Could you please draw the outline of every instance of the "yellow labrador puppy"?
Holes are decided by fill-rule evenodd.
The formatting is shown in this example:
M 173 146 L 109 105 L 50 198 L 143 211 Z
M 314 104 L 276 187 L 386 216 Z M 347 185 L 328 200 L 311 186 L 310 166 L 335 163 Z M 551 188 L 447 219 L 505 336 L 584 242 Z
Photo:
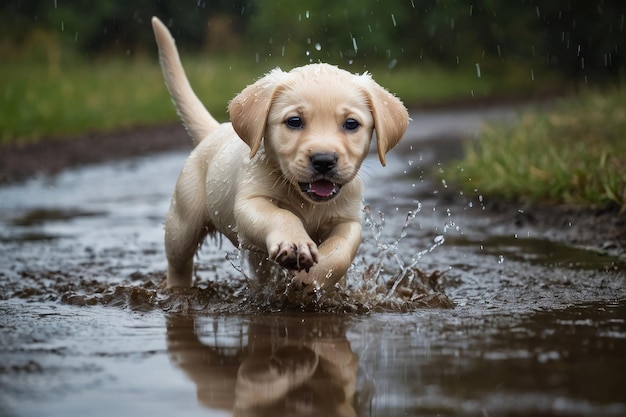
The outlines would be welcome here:
M 368 74 L 354 75 L 327 64 L 310 64 L 287 72 L 275 69 L 245 89 L 231 101 L 228 107 L 231 123 L 219 124 L 208 112 L 192 90 L 184 72 L 173 38 L 164 24 L 154 16 L 152 23 L 159 49 L 161 65 L 167 86 L 184 124 L 196 146 L 187 160 L 177 182 L 165 226 L 165 243 L 168 262 L 167 286 L 190 287 L 192 280 L 193 258 L 199 245 L 209 233 L 221 232 L 234 244 L 263 255 L 259 259 L 266 264 L 258 270 L 268 270 L 268 263 L 274 262 L 289 270 L 297 285 L 310 291 L 333 285 L 346 273 L 361 243 L 361 223 L 362 183 L 357 174 L 368 150 L 375 129 L 380 162 L 384 165 L 386 152 L 397 144 L 406 131 L 409 118 L 403 103 L 373 81 Z

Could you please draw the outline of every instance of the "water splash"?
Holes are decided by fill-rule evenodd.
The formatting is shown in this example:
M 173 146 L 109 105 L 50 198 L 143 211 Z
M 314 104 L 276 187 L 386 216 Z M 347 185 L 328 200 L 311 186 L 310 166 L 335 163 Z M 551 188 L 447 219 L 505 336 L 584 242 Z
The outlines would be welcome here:
M 383 212 L 378 212 L 378 220 L 373 214 L 369 205 L 364 208 L 364 222 L 371 232 L 376 246 L 376 258 L 373 263 L 362 262 L 360 271 L 356 266 L 346 275 L 346 285 L 353 290 L 353 295 L 357 296 L 363 304 L 374 310 L 380 309 L 387 310 L 402 310 L 428 306 L 435 307 L 452 307 L 453 303 L 444 295 L 441 279 L 444 275 L 438 271 L 427 274 L 418 268 L 419 261 L 427 254 L 444 244 L 445 240 L 443 235 L 436 236 L 430 246 L 418 252 L 406 261 L 399 255 L 406 250 L 400 250 L 401 243 L 407 236 L 409 228 L 417 215 L 422 209 L 422 205 L 418 200 L 414 209 L 408 212 L 399 234 L 397 238 L 390 243 L 385 243 L 382 237 L 382 233 L 385 227 L 385 218 Z
M 255 272 L 259 265 L 241 247 L 228 250 L 225 257 L 219 250 L 208 257 L 204 253 L 196 264 L 192 289 L 166 289 L 164 264 L 155 268 L 133 267 L 99 269 L 99 259 L 91 258 L 52 270 L 45 268 L 26 269 L 10 274 L 0 275 L 0 299 L 20 299 L 32 302 L 58 302 L 75 306 L 103 305 L 138 311 L 160 310 L 170 313 L 250 313 L 292 310 L 337 313 L 367 313 L 373 311 L 407 311 L 427 307 L 450 307 L 454 304 L 444 294 L 443 274 L 438 271 L 426 273 L 418 267 L 423 257 L 445 242 L 444 235 L 435 236 L 432 242 L 416 253 L 410 249 L 415 246 L 413 222 L 422 210 L 422 203 L 416 202 L 414 208 L 408 212 L 399 231 L 386 225 L 384 213 L 374 215 L 370 207 L 364 209 L 364 231 L 367 236 L 360 253 L 344 278 L 335 286 L 308 294 L 298 289 L 288 272 L 276 265 L 270 265 L 269 280 L 256 279 Z M 148 253 L 124 254 L 124 256 L 161 259 L 160 250 Z M 220 247 L 219 237 L 215 246 Z M 120 255 L 109 253 L 107 257 Z

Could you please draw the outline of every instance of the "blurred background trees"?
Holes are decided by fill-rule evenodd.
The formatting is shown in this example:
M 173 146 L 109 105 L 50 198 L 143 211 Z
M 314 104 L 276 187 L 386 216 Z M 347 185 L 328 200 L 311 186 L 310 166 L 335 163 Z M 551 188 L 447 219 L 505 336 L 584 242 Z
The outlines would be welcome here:
M 626 2 L 619 0 L 578 1 L 572 0 L 541 1 L 537 0 L 319 0 L 315 1 L 209 0 L 186 1 L 116 0 L 11 0 L 0 3 L 0 51 L 7 62 L 36 52 L 50 60 L 67 51 L 76 51 L 78 56 L 95 59 L 104 54 L 121 54 L 135 58 L 156 53 L 150 25 L 150 16 L 157 15 L 171 28 L 179 45 L 188 50 L 214 50 L 253 55 L 259 60 L 296 65 L 308 62 L 323 61 L 345 66 L 349 64 L 366 67 L 373 62 L 390 67 L 428 63 L 449 67 L 475 68 L 480 72 L 496 75 L 500 72 L 517 71 L 524 76 L 533 77 L 543 71 L 555 71 L 579 83 L 618 83 L 624 74 L 625 20 Z

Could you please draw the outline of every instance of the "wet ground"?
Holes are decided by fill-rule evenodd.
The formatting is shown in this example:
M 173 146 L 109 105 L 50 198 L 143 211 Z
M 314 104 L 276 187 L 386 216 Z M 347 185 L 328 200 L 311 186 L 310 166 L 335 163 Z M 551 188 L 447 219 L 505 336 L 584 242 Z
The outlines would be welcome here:
M 304 415 L 373 416 L 465 415 L 488 416 L 626 416 L 626 263 L 622 246 L 610 233 L 591 233 L 589 228 L 615 228 L 610 221 L 590 221 L 564 209 L 543 217 L 531 207 L 493 209 L 480 194 L 461 196 L 429 175 L 431 167 L 461 152 L 459 137 L 470 137 L 483 119 L 508 120 L 516 116 L 509 108 L 415 113 L 406 140 L 390 154 L 387 168 L 380 167 L 374 155 L 365 162 L 362 173 L 366 180 L 365 241 L 344 283 L 312 305 L 291 304 L 279 279 L 263 288 L 248 279 L 238 251 L 226 241 L 206 242 L 197 258 L 196 287 L 187 291 L 162 290 L 165 266 L 162 241 L 163 221 L 173 186 L 187 151 L 174 151 L 80 167 L 0 187 L 0 416 L 223 415 L 252 416 Z

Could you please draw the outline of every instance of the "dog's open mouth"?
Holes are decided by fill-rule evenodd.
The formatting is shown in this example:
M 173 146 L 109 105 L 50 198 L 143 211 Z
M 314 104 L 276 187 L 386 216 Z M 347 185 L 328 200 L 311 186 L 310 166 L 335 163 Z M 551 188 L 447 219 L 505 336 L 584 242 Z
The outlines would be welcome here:
M 338 193 L 341 187 L 341 185 L 325 179 L 321 179 L 309 183 L 299 182 L 300 189 L 310 197 L 314 201 L 326 201 L 330 200 L 335 197 Z

